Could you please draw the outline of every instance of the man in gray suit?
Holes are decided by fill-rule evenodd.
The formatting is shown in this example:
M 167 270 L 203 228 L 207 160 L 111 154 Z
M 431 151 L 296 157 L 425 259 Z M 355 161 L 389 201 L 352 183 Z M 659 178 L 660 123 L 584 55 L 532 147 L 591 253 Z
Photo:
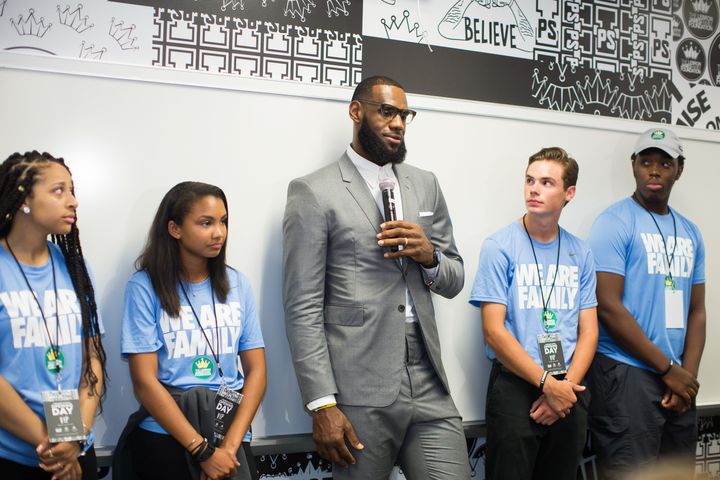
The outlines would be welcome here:
M 386 77 L 371 77 L 358 84 L 348 111 L 353 124 L 353 141 L 340 160 L 290 183 L 284 220 L 284 304 L 288 339 L 303 400 L 313 419 L 313 435 L 319 454 L 335 464 L 334 479 L 386 479 L 397 461 L 409 479 L 469 479 L 469 465 L 461 418 L 450 395 L 442 362 L 431 292 L 450 298 L 461 291 L 464 280 L 463 263 L 455 245 L 451 221 L 437 179 L 432 173 L 403 164 L 405 155 L 404 132 L 416 113 L 408 108 L 405 93 L 398 83 Z M 397 221 L 383 221 L 380 181 L 393 183 Z

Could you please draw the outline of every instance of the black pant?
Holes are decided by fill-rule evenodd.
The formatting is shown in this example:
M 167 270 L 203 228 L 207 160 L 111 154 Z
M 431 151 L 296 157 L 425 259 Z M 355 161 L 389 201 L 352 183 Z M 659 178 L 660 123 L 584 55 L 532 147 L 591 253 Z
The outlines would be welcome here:
M 0 457 L 0 474 L 3 480 L 51 480 L 52 474 L 45 471 L 38 467 L 29 466 L 17 463 Z M 97 462 L 94 447 L 91 447 L 84 456 L 78 458 L 82 471 L 82 480 L 97 480 Z
M 580 401 L 571 409 L 569 414 L 549 426 L 538 424 L 529 416 L 531 405 L 542 394 L 537 388 L 495 363 L 491 373 L 486 406 L 487 436 L 486 449 L 486 480 L 575 480 L 586 439 L 587 411 Z
M 600 478 L 608 480 L 622 478 L 636 468 L 654 464 L 659 458 L 669 458 L 680 464 L 685 464 L 687 474 L 694 472 L 695 453 L 697 441 L 697 417 L 694 403 L 689 411 L 681 415 L 663 408 L 660 403 L 667 386 L 656 373 L 619 362 L 601 354 L 596 355 L 587 374 L 588 385 L 593 393 L 589 411 L 589 427 L 591 431 L 592 447 L 597 456 Z
M 132 460 L 135 471 L 139 478 L 145 480 L 154 480 L 166 478 L 176 480 L 192 480 L 186 458 L 185 449 L 172 436 L 148 431 L 138 427 L 130 438 L 129 447 L 132 452 Z M 256 467 L 249 443 L 243 442 L 241 450 L 238 455 L 241 466 L 238 470 L 239 479 L 257 480 L 258 476 Z

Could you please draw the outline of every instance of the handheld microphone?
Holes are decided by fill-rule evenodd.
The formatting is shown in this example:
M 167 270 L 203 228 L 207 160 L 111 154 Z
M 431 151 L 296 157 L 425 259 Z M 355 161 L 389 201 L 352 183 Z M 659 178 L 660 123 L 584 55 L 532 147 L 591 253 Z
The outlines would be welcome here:
M 379 185 L 382 195 L 385 221 L 393 221 L 397 220 L 396 208 L 394 195 L 395 181 L 391 178 L 385 178 L 380 181 Z M 399 251 L 398 246 L 391 246 L 390 250 L 394 252 Z

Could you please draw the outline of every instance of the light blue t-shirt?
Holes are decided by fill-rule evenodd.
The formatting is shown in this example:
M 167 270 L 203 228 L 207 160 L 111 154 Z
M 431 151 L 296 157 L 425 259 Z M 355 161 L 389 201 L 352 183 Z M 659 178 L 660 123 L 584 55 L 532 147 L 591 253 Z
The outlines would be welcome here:
M 483 303 L 498 303 L 506 306 L 505 326 L 537 364 L 542 366 L 537 336 L 545 332 L 541 318 L 543 310 L 541 288 L 549 309 L 557 315 L 557 327 L 549 333 L 560 333 L 566 368 L 570 363 L 577 343 L 579 311 L 597 306 L 595 291 L 596 282 L 593 256 L 585 242 L 561 228 L 560 235 L 560 260 L 557 268 L 558 237 L 548 244 L 533 240 L 538 262 L 537 268 L 529 239 L 521 221 L 516 221 L 486 239 L 481 250 L 478 268 L 470 297 L 470 303 L 478 307 Z M 486 345 L 488 359 L 496 359 L 495 353 Z M 550 292 L 556 270 L 557 274 L 554 286 Z
M 0 246 L 0 375 L 12 385 L 22 399 L 44 422 L 45 418 L 40 392 L 57 389 L 56 376 L 46 368 L 45 356 L 51 346 L 41 312 L 14 259 L 4 248 Z M 65 363 L 61 373 L 61 389 L 78 389 L 82 372 L 82 322 L 81 309 L 62 252 L 55 244 L 48 242 L 55 267 L 57 303 L 53 286 L 53 273 L 50 259 L 44 266 L 21 265 L 42 307 L 53 344 L 58 344 Z M 39 461 L 35 451 L 36 445 L 31 445 L 0 428 L 0 457 L 29 466 L 37 466 Z M 92 443 L 92 432 L 87 441 Z
M 693 285 L 705 283 L 704 261 L 705 257 L 703 240 L 697 226 L 673 209 L 677 230 L 677 240 L 673 234 L 673 221 L 671 214 L 663 215 L 651 214 L 629 197 L 609 206 L 596 220 L 591 230 L 589 242 L 597 262 L 597 271 L 617 274 L 625 277 L 622 303 L 637 321 L 643 331 L 653 343 L 675 362 L 681 363 L 683 354 L 690 296 Z M 673 247 L 675 251 L 670 270 L 678 291 L 682 292 L 684 315 L 683 328 L 666 328 L 665 311 L 665 282 L 667 259 L 672 256 Z M 654 370 L 623 350 L 600 325 L 598 352 L 619 361 L 636 367 Z M 651 216 L 652 215 L 662 232 L 662 238 Z
M 203 386 L 215 391 L 221 386 L 221 379 L 210 347 L 180 286 L 178 292 L 181 307 L 179 317 L 170 317 L 163 309 L 146 271 L 138 271 L 129 279 L 126 290 L 121 340 L 122 354 L 157 352 L 158 360 L 158 379 L 162 384 L 182 389 Z M 264 347 L 260 325 L 250 284 L 243 274 L 231 268 L 227 268 L 229 291 L 224 304 L 215 296 L 215 316 L 213 312 L 213 301 L 209 279 L 199 283 L 184 283 L 185 290 L 205 332 L 219 360 L 227 387 L 239 391 L 244 385 L 244 377 L 238 366 L 238 354 L 243 351 Z M 140 424 L 141 428 L 159 433 L 168 434 L 153 417 L 149 417 Z M 243 441 L 249 441 L 251 436 L 249 431 Z

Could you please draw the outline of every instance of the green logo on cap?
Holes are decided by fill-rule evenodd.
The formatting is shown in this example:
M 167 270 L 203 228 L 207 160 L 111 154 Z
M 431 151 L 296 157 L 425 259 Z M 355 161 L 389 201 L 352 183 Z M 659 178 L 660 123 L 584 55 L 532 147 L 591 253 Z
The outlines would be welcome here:
M 660 140 L 664 139 L 666 135 L 664 131 L 660 130 L 656 130 L 651 133 L 651 138 L 654 140 Z

